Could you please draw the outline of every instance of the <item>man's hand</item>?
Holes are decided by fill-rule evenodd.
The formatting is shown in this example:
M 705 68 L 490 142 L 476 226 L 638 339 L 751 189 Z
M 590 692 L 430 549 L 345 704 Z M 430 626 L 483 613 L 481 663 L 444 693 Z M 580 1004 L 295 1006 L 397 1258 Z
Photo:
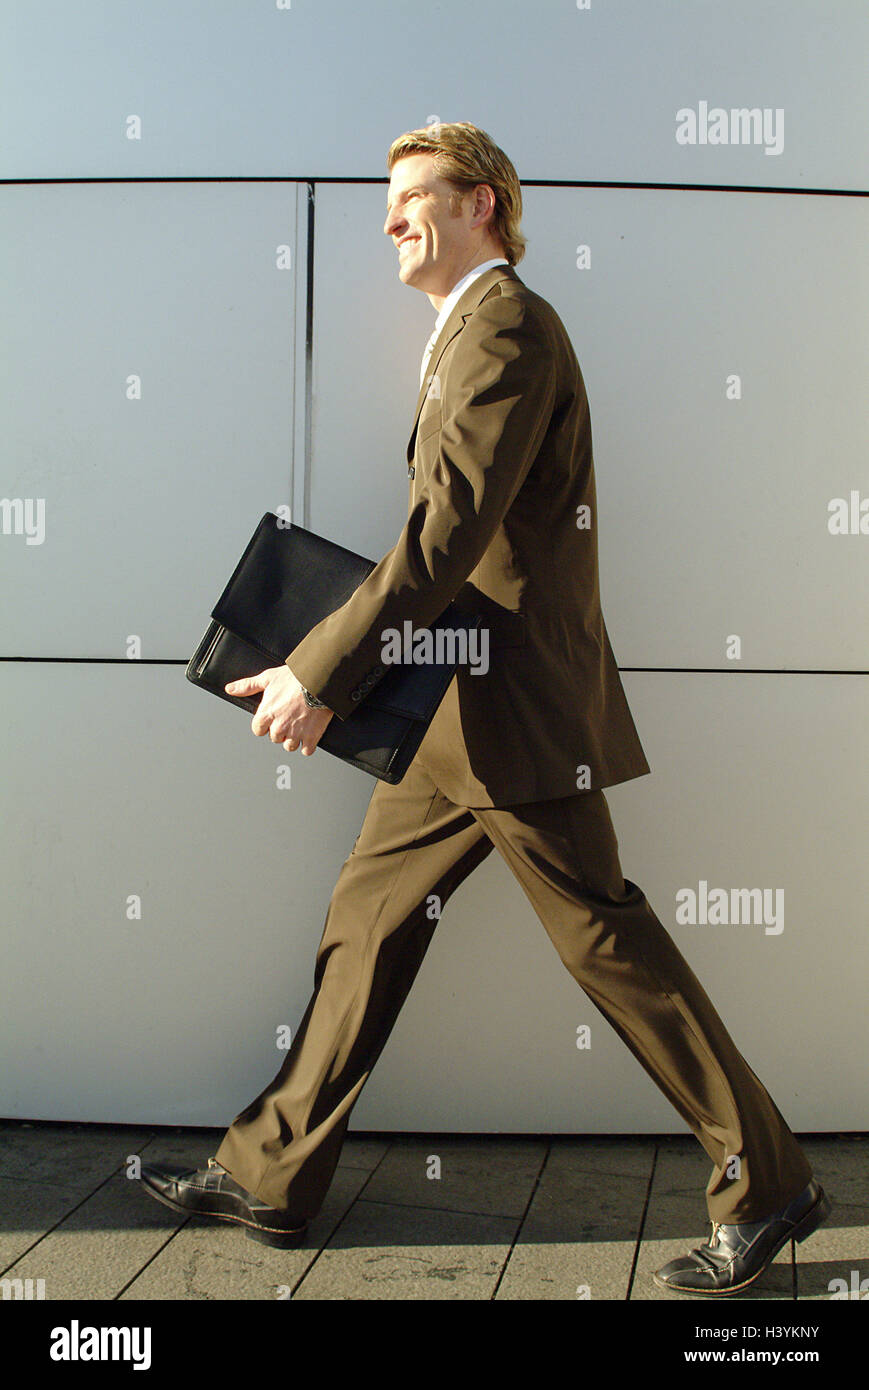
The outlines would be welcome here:
M 282 742 L 287 751 L 295 751 L 301 746 L 302 755 L 309 756 L 313 754 L 334 712 L 326 708 L 310 709 L 305 701 L 302 686 L 285 664 L 277 668 L 269 668 L 254 676 L 233 681 L 225 685 L 225 690 L 229 695 L 250 696 L 262 690 L 262 698 L 252 721 L 252 732 L 259 737 L 268 733 L 274 743 Z

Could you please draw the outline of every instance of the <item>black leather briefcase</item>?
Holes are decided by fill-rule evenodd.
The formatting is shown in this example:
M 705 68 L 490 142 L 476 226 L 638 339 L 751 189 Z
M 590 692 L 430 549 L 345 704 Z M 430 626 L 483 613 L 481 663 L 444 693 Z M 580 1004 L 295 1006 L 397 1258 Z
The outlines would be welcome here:
M 274 512 L 264 514 L 211 615 L 213 619 L 185 670 L 189 681 L 253 714 L 262 696 L 233 697 L 224 690 L 225 683 L 283 664 L 297 644 L 326 616 L 342 606 L 373 569 L 376 563 L 295 524 L 282 526 Z M 395 663 L 347 718 L 332 717 L 317 746 L 386 782 L 399 783 L 412 760 L 457 668 L 458 660 L 421 664 Z M 469 634 L 481 624 L 482 616 L 459 611 L 452 604 L 430 629 L 436 640 L 439 628 Z M 461 640 L 456 643 L 432 646 L 454 655 Z

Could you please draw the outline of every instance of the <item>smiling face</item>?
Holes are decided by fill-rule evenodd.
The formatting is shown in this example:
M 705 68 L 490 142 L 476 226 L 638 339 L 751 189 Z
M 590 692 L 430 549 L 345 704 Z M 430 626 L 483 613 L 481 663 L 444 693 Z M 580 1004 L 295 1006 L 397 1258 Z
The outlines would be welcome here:
M 504 254 L 499 241 L 489 230 L 495 205 L 494 194 L 489 186 L 482 184 L 459 195 L 453 185 L 435 174 L 433 154 L 414 154 L 398 160 L 391 171 L 384 232 L 394 240 L 399 260 L 399 277 L 403 283 L 427 293 L 434 307 L 439 309 L 457 282 L 478 263 Z

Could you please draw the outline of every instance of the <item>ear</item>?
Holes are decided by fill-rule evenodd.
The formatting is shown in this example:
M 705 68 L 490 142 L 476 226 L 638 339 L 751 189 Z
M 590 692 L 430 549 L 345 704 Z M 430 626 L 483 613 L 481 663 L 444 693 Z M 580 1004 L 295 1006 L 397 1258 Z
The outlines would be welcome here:
M 474 214 L 482 223 L 487 221 L 487 214 L 491 214 L 488 219 L 490 225 L 494 218 L 496 204 L 496 200 L 492 187 L 484 183 L 476 186 L 475 191 Z

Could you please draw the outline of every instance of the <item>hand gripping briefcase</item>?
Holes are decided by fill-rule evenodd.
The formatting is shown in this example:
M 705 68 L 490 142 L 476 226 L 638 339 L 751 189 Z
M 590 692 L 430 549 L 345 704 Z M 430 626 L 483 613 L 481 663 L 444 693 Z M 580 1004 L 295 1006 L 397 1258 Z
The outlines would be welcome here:
M 262 696 L 231 696 L 223 689 L 226 683 L 284 664 L 293 649 L 316 624 L 344 604 L 377 564 L 298 525 L 281 526 L 275 513 L 264 514 L 211 615 L 213 619 L 185 670 L 189 681 L 253 714 Z M 433 654 L 448 654 L 449 660 L 396 663 L 344 721 L 334 714 L 317 746 L 386 782 L 399 783 L 412 760 L 456 670 L 462 646 L 482 621 L 481 615 L 459 611 L 451 604 L 431 628 Z M 440 630 L 454 634 L 450 640 L 437 639 Z

